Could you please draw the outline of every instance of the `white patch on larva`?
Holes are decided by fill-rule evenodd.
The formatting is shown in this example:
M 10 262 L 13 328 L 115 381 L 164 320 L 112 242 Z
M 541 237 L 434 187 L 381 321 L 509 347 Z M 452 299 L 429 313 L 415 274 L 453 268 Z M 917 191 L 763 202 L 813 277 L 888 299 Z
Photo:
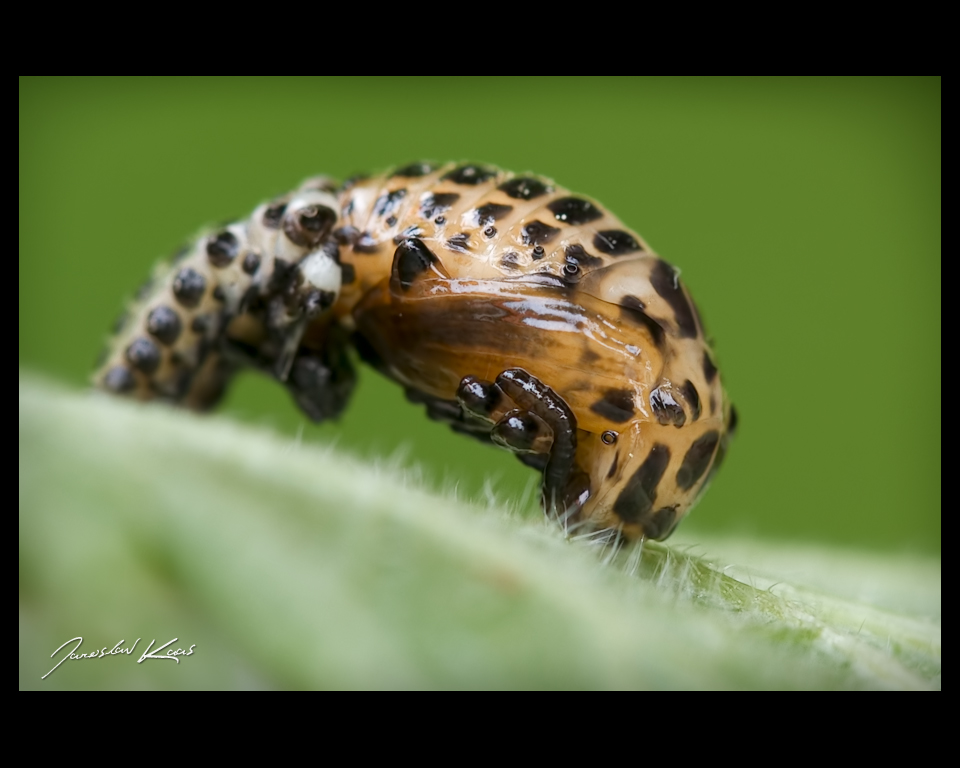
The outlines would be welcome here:
M 342 280 L 342 271 L 340 266 L 326 253 L 321 249 L 307 255 L 300 264 L 301 270 L 307 282 L 321 290 L 338 294 Z

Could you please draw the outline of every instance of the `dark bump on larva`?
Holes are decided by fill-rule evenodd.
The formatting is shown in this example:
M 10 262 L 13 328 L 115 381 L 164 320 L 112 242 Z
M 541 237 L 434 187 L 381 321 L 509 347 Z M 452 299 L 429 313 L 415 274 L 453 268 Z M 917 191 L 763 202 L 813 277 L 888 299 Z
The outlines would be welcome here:
M 390 177 L 417 178 L 422 177 L 431 173 L 435 170 L 435 165 L 425 162 L 417 162 L 405 166 L 394 171 Z
M 545 255 L 545 250 L 542 245 L 537 245 L 532 249 L 531 256 L 534 261 L 538 261 L 542 259 Z
M 375 203 L 373 209 L 373 215 L 377 217 L 382 217 L 387 216 L 395 212 L 400 203 L 407 193 L 406 189 L 401 188 L 384 194 L 379 197 Z
M 496 227 L 492 226 L 487 226 L 483 231 L 483 236 L 488 239 L 492 239 L 497 235 L 497 231 Z
M 664 299 L 673 311 L 681 338 L 695 338 L 697 334 L 697 327 L 692 308 L 685 295 L 674 268 L 663 260 L 658 260 L 651 273 L 650 280 L 651 284 L 659 295 Z
M 210 318 L 205 315 L 198 315 L 191 321 L 191 330 L 195 333 L 203 335 L 207 332 L 210 324 Z
M 328 207 L 320 204 L 311 204 L 284 216 L 282 223 L 283 232 L 291 242 L 301 247 L 312 248 L 318 245 L 328 234 L 337 220 L 336 213 Z
M 675 526 L 677 504 L 659 509 L 643 521 L 644 537 L 656 540 L 661 540 L 667 536 Z
M 590 406 L 591 411 L 615 423 L 622 423 L 627 421 L 634 415 L 634 394 L 631 390 L 621 389 L 609 389 L 604 394 L 602 398 Z
M 657 495 L 657 488 L 670 461 L 670 452 L 668 447 L 662 444 L 655 444 L 645 460 L 625 485 L 613 506 L 614 511 L 625 523 L 641 523 L 651 510 Z
M 388 227 L 392 227 L 396 225 L 398 220 L 396 216 L 390 215 L 385 219 L 385 223 Z
M 474 186 L 481 184 L 496 176 L 495 170 L 472 164 L 467 164 L 454 169 L 443 176 L 443 180 L 450 181 L 454 183 L 465 185 Z
M 435 225 L 440 226 L 444 225 L 446 223 L 446 219 L 445 217 L 441 215 L 442 216 L 437 216 L 434 222 Z
M 708 383 L 712 383 L 716 377 L 718 370 L 711 358 L 709 352 L 704 351 L 703 360 L 703 372 Z M 712 407 L 712 411 L 716 409 Z
M 239 250 L 239 244 L 235 235 L 228 230 L 224 230 L 209 239 L 206 246 L 206 250 L 209 262 L 215 267 L 222 268 L 231 264 L 238 254 Z
M 677 486 L 682 490 L 686 491 L 693 487 L 703 476 L 709 467 L 719 440 L 719 433 L 715 430 L 706 433 L 695 441 L 685 455 L 680 468 L 677 472 L 676 479 Z
M 393 244 L 398 245 L 409 238 L 414 237 L 420 237 L 423 233 L 423 229 L 415 224 L 411 227 L 407 227 L 403 232 L 399 232 L 393 236 Z
M 168 306 L 157 306 L 149 314 L 147 320 L 147 331 L 164 345 L 171 345 L 176 341 L 182 331 L 182 322 L 177 312 Z
M 494 203 L 487 203 L 477 208 L 475 211 L 477 226 L 483 227 L 494 223 L 508 214 L 513 210 L 513 206 Z
M 341 264 L 341 280 L 344 285 L 352 284 L 356 279 L 356 272 L 355 267 L 351 264 Z
M 682 407 L 673 396 L 672 392 L 668 389 L 657 387 L 650 392 L 649 399 L 650 405 L 660 424 L 664 426 L 672 425 L 679 428 L 683 426 L 686 420 L 686 414 Z
M 286 203 L 279 203 L 268 206 L 265 210 L 262 217 L 262 222 L 265 227 L 272 229 L 279 229 L 284 214 L 286 209 Z
M 589 269 L 601 267 L 604 262 L 602 258 L 595 256 L 586 252 L 582 245 L 575 244 L 566 247 L 565 252 L 565 257 L 568 262 L 574 263 L 583 269 Z
M 128 362 L 136 369 L 147 375 L 154 373 L 159 366 L 161 358 L 160 350 L 153 342 L 146 338 L 136 338 L 126 349 L 125 356 Z
M 226 300 L 226 295 L 223 287 L 218 285 L 214 289 L 211 295 L 216 301 L 223 302 Z
M 110 391 L 117 393 L 123 393 L 131 391 L 135 386 L 136 382 L 132 373 L 124 366 L 114 366 L 105 375 L 103 381 L 103 386 Z
M 727 427 L 728 432 L 731 436 L 734 435 L 737 429 L 739 419 L 737 410 L 731 403 L 729 421 Z
M 593 239 L 593 245 L 595 249 L 605 254 L 613 256 L 618 256 L 643 250 L 631 234 L 621 230 L 605 230 L 597 233 Z
M 451 250 L 462 253 L 469 253 L 470 251 L 469 234 L 461 232 L 451 237 L 446 241 L 445 246 Z
M 617 442 L 618 438 L 618 433 L 612 430 L 605 430 L 601 435 L 601 441 L 606 445 L 613 445 Z
M 604 213 L 588 200 L 574 197 L 564 197 L 549 203 L 547 207 L 554 215 L 557 220 L 572 225 L 580 225 L 595 221 L 603 217 Z
M 457 193 L 438 193 L 424 195 L 420 203 L 420 215 L 427 220 L 432 219 L 450 208 L 461 196 Z
M 431 265 L 437 262 L 437 258 L 419 238 L 410 238 L 399 245 L 394 254 L 394 264 L 401 287 L 405 290 L 409 289 L 417 277 L 429 269 Z
M 366 254 L 374 254 L 378 252 L 380 244 L 369 232 L 361 232 L 353 245 L 353 251 L 357 253 Z
M 630 295 L 626 295 L 620 300 L 621 312 L 623 317 L 646 328 L 650 333 L 656 347 L 662 347 L 664 336 L 664 329 L 645 312 L 645 304 L 639 299 Z
M 519 177 L 510 180 L 500 185 L 498 189 L 514 199 L 528 200 L 536 198 L 548 193 L 551 189 L 541 181 L 535 178 L 527 177 Z
M 538 221 L 533 221 L 524 225 L 521 234 L 523 245 L 538 245 L 548 243 L 556 237 L 559 233 L 561 229 L 550 226 Z
M 360 231 L 354 226 L 347 225 L 336 229 L 331 233 L 334 239 L 341 245 L 351 245 L 356 242 L 360 235 Z
M 259 254 L 253 251 L 249 251 L 244 257 L 242 264 L 242 268 L 245 273 L 249 275 L 255 274 L 259 268 L 261 260 Z
M 192 268 L 185 267 L 178 272 L 174 280 L 172 288 L 175 297 L 182 306 L 192 308 L 198 305 L 206 289 L 206 279 Z
M 693 416 L 693 421 L 698 420 L 701 414 L 701 404 L 699 394 L 694 385 L 689 379 L 678 389 L 690 405 Z

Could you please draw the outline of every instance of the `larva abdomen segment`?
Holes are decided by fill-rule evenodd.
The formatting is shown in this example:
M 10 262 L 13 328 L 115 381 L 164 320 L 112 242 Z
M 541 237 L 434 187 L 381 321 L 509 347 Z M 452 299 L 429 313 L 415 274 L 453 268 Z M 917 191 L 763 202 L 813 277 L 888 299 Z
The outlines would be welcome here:
M 93 381 L 100 388 L 142 400 L 158 399 L 201 410 L 217 402 L 234 371 L 243 364 L 267 369 L 285 381 L 306 325 L 334 304 L 339 294 L 341 279 L 338 248 L 329 235 L 337 220 L 338 203 L 326 180 L 311 180 L 289 195 L 258 207 L 250 217 L 198 237 L 168 264 L 160 266 L 129 307 Z

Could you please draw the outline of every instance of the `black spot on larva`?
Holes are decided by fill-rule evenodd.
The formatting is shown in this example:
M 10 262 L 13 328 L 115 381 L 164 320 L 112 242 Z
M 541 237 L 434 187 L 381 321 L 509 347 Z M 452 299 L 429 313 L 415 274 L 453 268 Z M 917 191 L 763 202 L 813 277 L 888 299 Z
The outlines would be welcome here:
M 686 454 L 676 476 L 677 486 L 682 490 L 689 490 L 699 481 L 709 467 L 719 440 L 719 433 L 711 430 L 703 435 L 694 442 Z
M 404 240 L 410 238 L 418 237 L 423 233 L 423 229 L 416 225 L 412 225 L 394 236 L 394 244 L 398 244 Z
M 663 260 L 658 260 L 651 273 L 650 280 L 651 284 L 659 295 L 666 301 L 674 313 L 680 336 L 684 338 L 695 338 L 697 334 L 697 327 L 693 310 L 685 295 L 674 268 Z
M 712 383 L 716 377 L 718 370 L 711 358 L 709 352 L 704 351 L 703 360 L 703 369 L 705 377 L 708 383 Z
M 564 278 L 569 285 L 573 285 L 579 282 L 581 275 L 581 270 L 578 264 L 568 261 L 563 265 L 562 270 Z
M 185 267 L 178 272 L 174 280 L 172 288 L 175 297 L 182 306 L 192 308 L 198 305 L 206 289 L 206 279 L 192 268 Z
M 224 302 L 226 299 L 226 295 L 224 290 L 222 286 L 218 285 L 214 289 L 211 294 L 214 299 L 220 302 Z
M 148 375 L 154 373 L 159 366 L 161 358 L 160 350 L 153 342 L 146 338 L 135 338 L 132 343 L 127 347 L 125 354 L 127 361 L 136 369 Z
M 202 335 L 206 333 L 210 325 L 210 318 L 205 315 L 198 315 L 191 321 L 191 330 L 196 333 Z
M 447 210 L 459 199 L 460 195 L 456 193 L 438 193 L 434 194 L 428 193 L 421 198 L 420 207 L 420 215 L 427 220 L 432 219 Z
M 405 166 L 394 171 L 391 175 L 392 177 L 415 178 L 419 178 L 432 173 L 436 168 L 433 164 L 425 162 L 417 162 Z
M 538 261 L 542 259 L 545 255 L 545 250 L 542 245 L 537 245 L 532 249 L 531 256 L 534 261 Z
M 679 389 L 680 392 L 687 401 L 692 411 L 693 421 L 698 420 L 701 414 L 701 404 L 699 394 L 691 381 L 687 380 Z
M 134 376 L 125 366 L 114 366 L 105 375 L 103 381 L 103 386 L 107 389 L 116 393 L 123 393 L 128 392 L 134 388 L 136 383 Z
M 328 207 L 320 204 L 312 204 L 288 213 L 284 217 L 282 223 L 283 232 L 293 243 L 299 246 L 312 248 L 319 244 L 330 231 L 337 219 L 336 213 Z
M 435 220 L 434 221 L 435 225 L 440 226 L 444 225 L 446 223 L 446 219 L 445 217 L 441 215 L 442 216 L 437 216 Z
M 549 192 L 550 188 L 541 181 L 535 178 L 527 177 L 519 177 L 510 180 L 500 185 L 498 189 L 514 199 L 529 200 L 543 195 Z
M 375 203 L 373 209 L 373 215 L 377 217 L 384 217 L 394 213 L 407 193 L 407 189 L 399 189 L 384 194 L 379 197 Z
M 208 239 L 206 249 L 209 262 L 215 267 L 222 268 L 231 264 L 238 254 L 239 250 L 239 244 L 235 234 L 225 230 Z
M 357 253 L 366 254 L 374 254 L 378 252 L 380 244 L 369 232 L 361 232 L 353 245 L 353 251 Z
M 657 347 L 662 347 L 664 336 L 664 329 L 644 311 L 645 307 L 644 303 L 639 299 L 630 295 L 626 295 L 620 300 L 621 314 L 623 318 L 646 328 L 649 332 L 654 342 Z
M 346 285 L 352 284 L 356 279 L 356 272 L 355 267 L 351 264 L 341 264 L 341 271 L 342 275 L 341 279 L 343 284 Z
M 574 263 L 583 269 L 588 269 L 597 268 L 603 265 L 603 259 L 592 255 L 585 251 L 582 245 L 576 244 L 568 246 L 565 250 L 565 257 L 568 263 Z
M 259 268 L 261 260 L 259 254 L 253 251 L 249 251 L 244 257 L 242 265 L 242 269 L 247 275 L 254 275 Z
M 503 268 L 514 270 L 519 269 L 522 259 L 519 253 L 513 252 L 509 252 L 503 256 L 500 263 Z
M 488 239 L 492 239 L 497 235 L 497 231 L 496 227 L 492 226 L 486 226 L 483 231 L 483 236 Z
M 597 233 L 593 239 L 593 245 L 599 251 L 605 254 L 613 256 L 618 256 L 642 250 L 641 247 L 631 234 L 621 230 L 605 230 Z
M 604 213 L 588 200 L 574 197 L 564 197 L 549 203 L 547 207 L 554 215 L 557 220 L 572 225 L 581 225 L 594 221 L 603 217 Z
M 331 234 L 336 241 L 337 242 L 342 245 L 351 245 L 356 242 L 360 235 L 360 231 L 354 226 L 348 225 L 334 229 Z
M 458 184 L 474 186 L 483 183 L 497 175 L 495 170 L 472 164 L 468 164 L 456 168 L 443 176 L 443 180 L 451 181 Z
M 645 537 L 656 540 L 660 540 L 666 537 L 674 528 L 676 521 L 676 510 L 678 505 L 674 505 L 661 508 L 645 519 L 642 523 Z
M 462 253 L 469 253 L 469 235 L 465 233 L 458 233 L 447 240 L 445 245 L 448 249 Z
M 732 404 L 730 408 L 730 414 L 729 421 L 727 428 L 729 435 L 734 435 L 737 429 L 739 419 L 737 410 Z
M 182 322 L 176 311 L 167 306 L 157 306 L 149 314 L 147 320 L 147 331 L 165 345 L 173 344 L 180 335 L 182 328 Z
M 630 419 L 634 413 L 634 394 L 631 390 L 621 389 L 609 389 L 604 394 L 602 398 L 590 406 L 591 411 L 615 423 L 622 423 Z
M 278 229 L 280 225 L 286 210 L 286 203 L 279 203 L 268 206 L 265 210 L 262 216 L 262 222 L 265 227 L 272 229 Z
M 658 387 L 650 392 L 649 399 L 650 405 L 660 424 L 665 426 L 670 425 L 678 427 L 683 426 L 686 420 L 686 414 L 680 404 L 676 400 L 669 389 Z
M 538 221 L 533 221 L 523 225 L 521 236 L 524 245 L 538 245 L 548 243 L 556 237 L 559 233 L 561 229 L 550 226 Z
M 385 223 L 388 227 L 392 227 L 396 225 L 398 220 L 396 216 L 390 215 L 385 219 Z
M 508 214 L 513 210 L 513 206 L 494 203 L 487 203 L 477 208 L 474 213 L 476 218 L 477 226 L 483 227 L 494 223 Z
M 437 258 L 419 238 L 410 238 L 399 245 L 394 254 L 394 264 L 401 287 L 405 290 L 409 288 L 418 276 L 429 269 L 431 265 L 437 262 Z
M 606 445 L 612 445 L 616 443 L 618 438 L 618 433 L 614 431 L 610 430 L 606 430 L 601 434 L 601 438 L 602 442 Z
M 657 488 L 669 463 L 670 452 L 666 445 L 655 444 L 645 460 L 629 480 L 615 502 L 613 508 L 614 512 L 626 523 L 641 523 L 651 510 L 657 495 Z

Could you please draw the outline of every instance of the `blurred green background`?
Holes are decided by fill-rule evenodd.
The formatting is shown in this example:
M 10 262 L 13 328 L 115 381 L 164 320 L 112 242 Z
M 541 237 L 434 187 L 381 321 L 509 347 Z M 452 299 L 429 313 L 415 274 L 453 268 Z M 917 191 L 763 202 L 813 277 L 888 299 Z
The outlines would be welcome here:
M 472 159 L 546 175 L 605 204 L 682 271 L 713 336 L 724 381 L 740 414 L 740 429 L 722 472 L 683 529 L 684 536 L 732 533 L 940 555 L 940 79 L 316 79 L 21 79 L 19 85 L 19 364 L 82 389 L 112 320 L 155 263 L 203 225 L 245 215 L 261 201 L 318 172 L 340 177 L 419 159 Z M 361 385 L 343 422 L 319 426 L 306 422 L 278 387 L 251 374 L 242 378 L 221 410 L 238 419 L 265 424 L 308 442 L 332 442 L 360 456 L 394 456 L 402 445 L 434 486 L 457 484 L 462 495 L 476 496 L 488 479 L 501 497 L 520 496 L 533 475 L 508 455 L 453 435 L 405 402 L 398 388 L 363 368 Z

